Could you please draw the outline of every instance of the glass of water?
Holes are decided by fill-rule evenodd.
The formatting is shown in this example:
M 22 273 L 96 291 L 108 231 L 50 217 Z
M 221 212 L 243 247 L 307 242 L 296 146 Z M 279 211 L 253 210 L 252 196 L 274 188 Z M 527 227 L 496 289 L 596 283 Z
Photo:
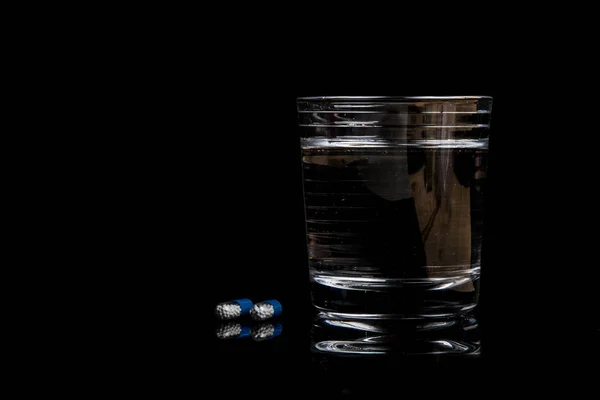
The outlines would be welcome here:
M 369 319 L 398 318 L 448 317 L 467 312 L 475 307 L 478 299 L 483 227 L 483 207 L 492 98 L 480 96 L 440 97 L 369 97 L 328 96 L 297 98 L 301 143 L 309 273 L 314 307 L 331 316 Z

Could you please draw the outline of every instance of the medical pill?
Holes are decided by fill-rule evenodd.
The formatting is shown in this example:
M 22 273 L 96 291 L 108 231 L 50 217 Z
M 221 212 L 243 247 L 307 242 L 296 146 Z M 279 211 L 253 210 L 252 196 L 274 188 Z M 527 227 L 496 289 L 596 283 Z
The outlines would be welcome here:
M 252 319 L 260 321 L 279 316 L 282 310 L 282 305 L 276 300 L 268 300 L 253 305 L 250 311 L 250 316 Z
M 215 314 L 219 319 L 226 320 L 237 318 L 244 315 L 248 314 L 253 305 L 252 301 L 248 299 L 239 299 L 232 301 L 221 303 L 217 305 L 215 310 Z

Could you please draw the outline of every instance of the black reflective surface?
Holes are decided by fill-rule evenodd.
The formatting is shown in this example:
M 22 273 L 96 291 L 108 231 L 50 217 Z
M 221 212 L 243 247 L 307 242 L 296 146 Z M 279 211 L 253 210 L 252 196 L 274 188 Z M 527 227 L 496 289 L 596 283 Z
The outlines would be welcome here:
M 284 314 L 269 323 L 279 327 L 279 333 L 271 339 L 255 340 L 252 335 L 240 338 L 220 339 L 217 334 L 225 323 L 212 319 L 213 324 L 203 324 L 205 332 L 212 335 L 210 360 L 204 360 L 210 367 L 209 378 L 214 386 L 227 387 L 230 394 L 248 395 L 248 391 L 266 391 L 282 397 L 300 394 L 314 397 L 336 395 L 388 395 L 401 398 L 407 394 L 425 396 L 473 396 L 518 393 L 532 395 L 537 391 L 545 392 L 553 388 L 570 388 L 572 393 L 582 395 L 594 386 L 594 376 L 598 373 L 597 362 L 600 352 L 600 331 L 591 328 L 591 319 L 586 322 L 564 315 L 545 321 L 542 315 L 502 312 L 494 306 L 476 308 L 473 313 L 455 318 L 434 320 L 357 320 L 337 318 L 313 310 L 309 303 L 296 303 L 289 297 L 283 297 Z M 258 324 L 242 317 L 238 323 L 249 327 L 251 333 Z

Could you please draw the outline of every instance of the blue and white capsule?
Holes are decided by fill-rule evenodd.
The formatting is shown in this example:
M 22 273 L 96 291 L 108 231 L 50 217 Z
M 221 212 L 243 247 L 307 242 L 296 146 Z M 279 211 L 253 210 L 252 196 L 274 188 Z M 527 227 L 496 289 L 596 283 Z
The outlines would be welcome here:
M 282 331 L 282 324 L 278 323 L 263 323 L 253 327 L 251 331 L 252 339 L 256 341 L 263 341 L 272 339 L 280 335 Z
M 250 317 L 254 320 L 261 321 L 276 317 L 280 315 L 282 311 L 282 305 L 276 300 L 268 300 L 253 305 L 250 311 Z
M 243 325 L 239 323 L 229 323 L 225 324 L 221 324 L 219 328 L 216 330 L 216 334 L 217 338 L 222 339 L 239 339 L 247 337 L 251 335 L 251 329 L 249 326 Z
M 215 314 L 219 319 L 223 320 L 227 320 L 237 318 L 244 315 L 248 314 L 253 305 L 252 301 L 248 299 L 240 299 L 222 303 L 217 305 L 215 310 Z

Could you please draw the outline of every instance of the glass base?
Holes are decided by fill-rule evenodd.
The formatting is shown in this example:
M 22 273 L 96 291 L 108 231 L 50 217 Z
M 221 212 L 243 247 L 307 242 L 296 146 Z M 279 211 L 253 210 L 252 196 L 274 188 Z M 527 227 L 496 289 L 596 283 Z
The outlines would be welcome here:
M 479 289 L 479 271 L 466 275 L 442 278 L 404 279 L 383 279 L 361 278 L 342 276 L 322 275 L 311 273 L 311 293 L 313 305 L 319 310 L 335 317 L 362 319 L 382 319 L 445 318 L 463 314 L 473 310 L 477 304 Z

